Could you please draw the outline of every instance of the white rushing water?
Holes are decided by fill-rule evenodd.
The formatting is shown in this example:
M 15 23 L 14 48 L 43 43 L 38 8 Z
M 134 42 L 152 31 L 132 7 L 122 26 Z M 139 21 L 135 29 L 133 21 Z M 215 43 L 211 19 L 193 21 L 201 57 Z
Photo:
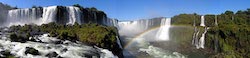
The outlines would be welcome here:
M 205 42 L 205 36 L 207 32 L 207 30 L 210 28 L 209 27 L 205 28 L 204 34 L 203 32 L 202 35 L 199 41 L 199 46 L 197 46 L 197 49 L 202 48 L 204 48 Z
M 192 42 L 192 44 L 196 46 L 196 48 L 199 48 L 200 47 L 199 42 L 199 35 L 200 31 L 197 27 L 193 28 L 195 29 L 194 32 Z
M 27 58 L 47 58 L 46 55 L 50 53 L 54 52 L 58 54 L 56 57 L 60 57 L 71 58 L 85 58 L 90 57 L 99 58 L 97 57 L 104 58 L 117 58 L 117 56 L 114 56 L 110 50 L 109 52 L 109 50 L 96 47 L 90 46 L 85 45 L 81 43 L 76 43 L 69 41 L 62 41 L 53 37 L 48 37 L 48 34 L 41 35 L 37 36 L 34 37 L 36 41 L 41 41 L 41 42 L 37 42 L 29 41 L 24 43 L 16 42 L 11 42 L 7 35 L 3 34 L 1 35 L 0 36 L 0 42 L 1 48 L 0 46 L 0 51 L 4 51 L 7 50 L 16 57 Z M 29 47 L 30 47 L 35 49 L 39 51 L 40 55 L 25 54 L 26 48 Z M 61 44 L 56 44 L 53 42 L 57 42 L 60 41 L 63 43 Z M 41 43 L 42 41 L 44 43 Z
M 215 15 L 215 26 L 219 25 L 218 24 L 217 18 L 218 20 L 217 15 Z
M 44 7 L 43 9 L 39 8 L 25 9 L 21 9 L 9 10 L 7 23 L 9 23 L 6 25 L 10 26 L 13 25 L 17 25 L 32 24 L 37 24 L 39 25 L 43 23 L 46 23 L 54 21 L 54 20 L 56 16 L 55 16 L 57 12 L 56 10 L 57 10 L 56 6 L 52 6 L 48 7 Z
M 42 20 L 40 24 L 42 24 L 42 23 L 49 23 L 49 22 L 54 22 L 56 18 L 56 14 L 57 14 L 57 6 L 50 6 L 50 7 L 45 7 L 43 8 L 43 14 L 42 14 L 42 17 L 40 19 L 32 19 L 32 20 Z M 12 15 L 12 14 L 19 14 L 19 15 L 23 15 L 23 14 L 19 14 L 19 13 L 9 13 L 9 15 Z M 10 18 L 13 18 L 13 17 L 10 16 Z M 24 21 L 26 21 L 25 19 Z M 29 21 L 32 22 L 32 21 Z M 11 10 L 10 10 L 11 11 Z M 29 16 L 28 16 L 29 17 Z M 15 18 L 15 17 L 14 18 Z M 17 17 L 18 18 L 18 17 Z M 11 20 L 11 19 L 10 20 Z M 18 19 L 17 19 L 18 20 Z M 25 24 L 25 23 L 24 24 Z M 35 24 L 35 23 L 34 23 Z M 38 25 L 39 25 L 39 24 Z
M 154 57 L 155 58 L 185 58 L 187 57 L 177 52 L 172 52 L 166 51 L 160 48 L 152 46 L 148 46 L 148 48 L 142 48 L 138 51 L 149 53 L 148 54 Z
M 67 10 L 69 14 L 69 22 L 66 24 L 74 24 L 76 22 L 80 24 L 81 24 L 81 12 L 79 8 L 75 7 L 66 7 Z
M 56 22 L 57 13 L 58 9 L 57 6 L 48 6 L 50 7 L 37 8 L 25 9 L 21 9 L 9 10 L 7 23 L 8 23 L 7 25 L 9 26 L 14 25 L 18 25 L 31 24 L 35 24 L 39 25 L 44 24 L 51 22 Z M 74 24 L 76 22 L 80 24 L 82 23 L 81 18 L 81 12 L 79 8 L 71 6 L 66 6 L 66 11 L 63 11 L 68 13 L 66 17 L 68 18 L 68 23 L 66 24 Z
M 144 41 L 144 38 L 139 37 L 138 41 L 140 42 L 137 44 L 139 48 L 138 52 L 144 52 L 148 54 L 152 57 L 157 58 L 186 58 L 186 56 L 182 54 L 177 52 L 173 52 L 166 50 L 163 49 L 152 45 L 150 45 L 150 43 L 146 41 Z
M 165 40 L 169 40 L 169 30 L 171 26 L 171 19 L 169 18 L 164 18 L 166 19 L 162 19 L 161 26 L 159 30 L 156 35 L 156 39 L 157 37 L 160 41 Z
M 200 26 L 203 26 L 204 28 L 205 24 L 205 20 L 204 16 L 201 16 L 201 21 Z
M 153 32 L 153 33 L 146 37 L 144 38 L 155 38 L 153 39 L 148 39 L 146 40 L 159 41 L 165 41 L 169 40 L 169 30 L 171 26 L 171 18 L 159 18 L 161 19 L 157 18 L 159 19 L 142 20 L 133 21 L 121 22 L 118 23 L 119 27 L 118 25 L 119 33 L 122 37 L 123 36 L 135 37 L 146 32 L 150 32 L 149 31 Z
M 83 20 L 88 20 L 90 19 L 94 22 L 99 22 L 96 24 L 101 24 L 109 26 L 113 26 L 118 27 L 118 20 L 116 19 L 107 18 L 105 14 L 102 14 L 103 17 L 97 16 L 99 14 L 95 11 L 90 11 L 86 12 L 91 14 L 87 14 L 87 15 L 81 11 L 78 7 L 70 6 L 48 6 L 50 7 L 35 8 L 19 9 L 9 10 L 8 14 L 8 18 L 7 18 L 4 26 L 18 25 L 33 24 L 41 25 L 42 24 L 46 24 L 52 22 L 56 22 L 64 24 L 69 24 L 71 25 L 75 23 L 76 21 L 79 24 L 84 24 L 85 21 Z M 86 16 L 90 17 L 85 19 L 85 15 Z M 59 12 L 61 13 L 58 13 Z
M 195 28 L 193 36 L 192 44 L 196 46 L 195 47 L 198 49 L 201 48 L 205 48 L 204 44 L 205 46 L 205 41 L 207 30 L 208 32 L 209 27 L 206 27 L 204 21 L 205 23 L 205 19 L 204 16 L 201 16 L 201 22 L 200 27 L 201 25 L 203 29 L 204 27 L 204 32 L 202 33 L 200 39 L 199 37 L 199 33 L 202 32 L 200 29 L 195 26 L 193 27 L 195 27 L 194 30 Z M 216 21 L 216 19 L 214 20 Z M 214 23 L 216 24 L 216 22 Z

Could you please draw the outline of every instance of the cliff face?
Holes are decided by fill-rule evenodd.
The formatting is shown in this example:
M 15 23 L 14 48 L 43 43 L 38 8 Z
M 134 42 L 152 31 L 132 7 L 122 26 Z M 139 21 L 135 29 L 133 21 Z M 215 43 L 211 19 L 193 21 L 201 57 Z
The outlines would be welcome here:
M 7 16 L 8 10 L 13 9 L 8 5 L 6 5 L 2 3 L 0 3 L 0 22 L 1 26 L 2 24 L 5 20 L 3 19 L 7 19 Z

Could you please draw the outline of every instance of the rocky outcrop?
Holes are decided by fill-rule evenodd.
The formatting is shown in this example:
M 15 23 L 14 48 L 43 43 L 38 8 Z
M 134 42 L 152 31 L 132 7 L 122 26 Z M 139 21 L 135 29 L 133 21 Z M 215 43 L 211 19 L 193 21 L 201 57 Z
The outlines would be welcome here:
M 36 55 L 40 55 L 39 51 L 33 48 L 27 47 L 26 48 L 25 54 L 29 54 Z
M 1 23 L 3 23 L 7 20 L 4 19 L 8 19 L 7 18 L 8 14 L 7 16 L 8 10 L 12 9 L 13 8 L 8 5 L 4 4 L 0 2 L 0 26 L 4 24 Z

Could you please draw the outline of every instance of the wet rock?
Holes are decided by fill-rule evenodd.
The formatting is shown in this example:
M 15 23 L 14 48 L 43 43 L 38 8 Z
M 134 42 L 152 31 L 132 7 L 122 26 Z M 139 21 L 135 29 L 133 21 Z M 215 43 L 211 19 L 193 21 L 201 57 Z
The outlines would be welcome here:
M 53 58 L 53 57 L 57 57 L 59 55 L 55 52 L 50 52 L 52 53 L 48 53 L 46 56 L 46 57 Z
M 58 44 L 62 44 L 64 43 L 60 40 L 61 41 L 56 41 L 53 43 Z
M 1 54 L 0 58 L 14 58 L 16 57 L 9 52 L 11 51 L 1 51 L 0 54 Z
M 42 43 L 43 43 L 41 40 L 37 39 L 35 38 L 37 37 L 29 37 L 29 41 L 37 42 Z
M 69 51 L 67 50 L 69 49 L 65 48 L 61 51 L 64 52 Z
M 36 55 L 40 55 L 39 51 L 35 49 L 30 47 L 26 47 L 26 49 L 25 54 L 29 54 Z
M 64 58 L 60 56 L 59 56 L 56 58 Z
M 10 55 L 11 55 L 10 51 L 1 51 L 0 54 L 5 55 L 3 56 Z

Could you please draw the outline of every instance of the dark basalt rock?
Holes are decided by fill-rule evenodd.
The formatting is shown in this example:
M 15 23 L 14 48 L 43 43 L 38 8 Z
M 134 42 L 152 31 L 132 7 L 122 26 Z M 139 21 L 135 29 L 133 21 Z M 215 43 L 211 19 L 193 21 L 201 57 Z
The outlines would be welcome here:
M 65 48 L 61 51 L 65 52 L 69 50 L 68 49 Z
M 1 51 L 0 54 L 1 54 L 0 58 L 14 58 L 16 57 L 9 52 L 11 51 L 6 50 L 5 51 Z
M 60 40 L 61 41 L 56 41 L 53 43 L 58 44 L 62 44 L 64 43 Z
M 3 56 L 12 55 L 10 52 L 11 51 L 1 51 L 0 54 L 4 55 Z M 1 56 L 1 57 L 2 57 L 2 56 Z
M 46 57 L 53 58 L 53 57 L 57 57 L 59 55 L 55 52 L 50 52 L 52 53 L 48 53 L 46 56 Z
M 29 54 L 36 55 L 40 55 L 39 51 L 35 49 L 30 47 L 26 47 L 26 49 L 25 54 Z
M 15 42 L 19 42 L 24 43 L 29 40 L 27 39 L 29 38 L 26 38 L 22 36 L 17 35 L 17 34 L 14 33 L 10 35 L 10 37 L 11 41 Z

